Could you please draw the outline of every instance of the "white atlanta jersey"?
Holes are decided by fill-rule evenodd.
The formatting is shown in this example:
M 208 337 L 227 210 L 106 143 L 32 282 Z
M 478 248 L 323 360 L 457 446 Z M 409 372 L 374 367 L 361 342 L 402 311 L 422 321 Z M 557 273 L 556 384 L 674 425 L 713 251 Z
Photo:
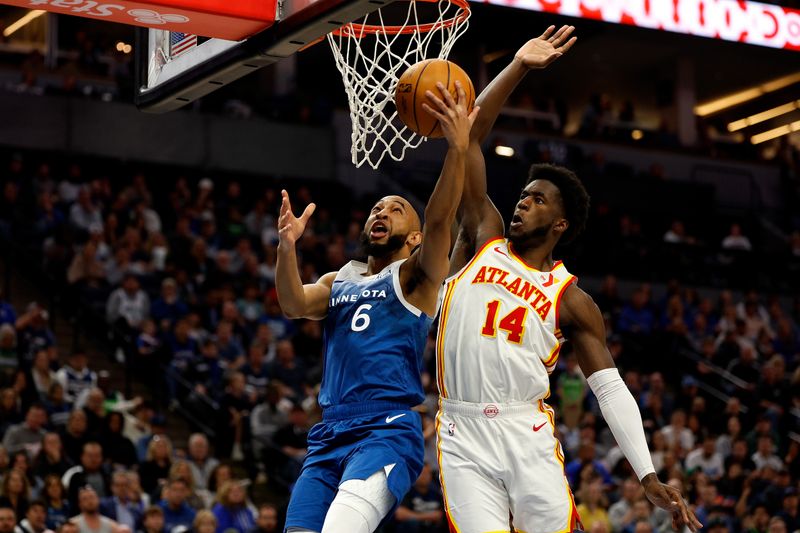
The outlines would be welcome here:
M 559 329 L 558 314 L 560 301 L 565 291 L 577 278 L 569 273 L 559 260 L 549 272 L 539 271 L 529 266 L 513 252 L 513 248 L 507 240 L 499 238 L 487 243 L 461 271 L 446 280 L 437 341 L 438 386 L 442 398 L 475 403 L 498 402 L 532 402 L 549 396 L 549 375 L 555 367 L 563 338 Z

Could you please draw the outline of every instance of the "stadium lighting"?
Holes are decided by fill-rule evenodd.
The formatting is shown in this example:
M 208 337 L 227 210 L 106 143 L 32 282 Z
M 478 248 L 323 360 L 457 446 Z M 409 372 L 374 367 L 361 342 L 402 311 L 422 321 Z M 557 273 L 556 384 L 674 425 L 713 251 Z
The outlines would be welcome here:
M 26 14 L 15 22 L 11 24 L 3 30 L 3 36 L 8 37 L 35 19 L 47 12 L 43 10 L 31 10 Z
M 637 141 L 642 139 L 643 138 L 643 134 L 642 130 L 636 129 L 635 129 L 631 131 L 631 135 L 632 139 Z
M 778 106 L 762 112 L 754 114 L 745 118 L 732 122 L 728 124 L 728 132 L 734 132 L 743 129 L 746 127 L 757 124 L 784 114 L 789 113 L 797 109 L 800 109 L 800 99 L 780 106 Z
M 793 132 L 800 131 L 800 120 L 757 134 L 751 137 L 751 143 L 755 145 L 789 134 Z
M 714 100 L 697 105 L 694 109 L 695 114 L 699 116 L 704 117 L 754 99 L 766 94 L 779 90 L 794 84 L 800 82 L 800 73 L 795 73 L 734 93 L 729 94 Z
M 495 154 L 502 157 L 514 157 L 515 151 L 512 147 L 500 145 L 495 147 Z

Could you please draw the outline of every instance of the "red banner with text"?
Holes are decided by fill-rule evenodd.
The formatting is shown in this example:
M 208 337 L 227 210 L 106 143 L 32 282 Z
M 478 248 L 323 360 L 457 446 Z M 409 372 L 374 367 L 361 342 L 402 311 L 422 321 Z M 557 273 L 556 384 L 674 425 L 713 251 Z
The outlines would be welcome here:
M 70 15 L 74 15 L 101 20 L 105 20 L 140 26 L 230 40 L 241 40 L 269 27 L 274 23 L 276 18 L 277 0 L 163 0 L 155 1 L 141 0 L 137 1 L 123 0 L 0 0 L 0 3 Z
M 782 49 L 800 50 L 800 10 L 791 9 L 759 2 L 740 0 L 483 0 L 487 3 L 517 8 L 642 27 Z

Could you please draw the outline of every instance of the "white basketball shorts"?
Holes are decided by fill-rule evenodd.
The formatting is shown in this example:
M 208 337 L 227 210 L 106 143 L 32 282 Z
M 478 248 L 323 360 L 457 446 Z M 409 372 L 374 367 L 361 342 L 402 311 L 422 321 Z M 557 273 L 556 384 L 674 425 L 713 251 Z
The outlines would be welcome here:
M 510 531 L 511 522 L 518 533 L 537 533 L 570 532 L 578 527 L 579 519 L 571 492 L 564 471 L 564 459 L 560 444 L 554 434 L 554 413 L 543 401 L 534 402 L 478 404 L 442 399 L 437 417 L 437 447 L 441 482 L 450 529 L 454 533 L 498 533 Z

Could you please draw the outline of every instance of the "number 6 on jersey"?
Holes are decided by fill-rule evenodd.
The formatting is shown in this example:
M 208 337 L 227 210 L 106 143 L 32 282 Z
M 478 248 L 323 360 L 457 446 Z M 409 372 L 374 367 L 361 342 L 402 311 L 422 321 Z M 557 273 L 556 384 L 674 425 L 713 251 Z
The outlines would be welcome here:
M 363 304 L 356 309 L 355 313 L 351 322 L 351 327 L 352 331 L 357 332 L 361 332 L 368 328 L 370 321 L 370 317 L 365 313 L 373 307 L 369 304 Z
M 507 341 L 517 344 L 521 344 L 525 329 L 525 321 L 527 317 L 528 308 L 520 306 L 514 309 L 503 317 L 497 325 L 497 316 L 500 310 L 501 302 L 498 300 L 493 300 L 487 304 L 487 313 L 486 320 L 481 331 L 482 335 L 489 337 L 496 337 L 496 330 L 499 329 L 507 332 Z

